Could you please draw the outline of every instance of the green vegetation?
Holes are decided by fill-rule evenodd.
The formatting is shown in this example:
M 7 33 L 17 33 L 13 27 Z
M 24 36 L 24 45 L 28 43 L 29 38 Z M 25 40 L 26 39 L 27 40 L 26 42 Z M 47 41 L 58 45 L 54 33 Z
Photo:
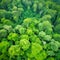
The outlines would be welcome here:
M 0 60 L 60 60 L 60 0 L 0 0 Z

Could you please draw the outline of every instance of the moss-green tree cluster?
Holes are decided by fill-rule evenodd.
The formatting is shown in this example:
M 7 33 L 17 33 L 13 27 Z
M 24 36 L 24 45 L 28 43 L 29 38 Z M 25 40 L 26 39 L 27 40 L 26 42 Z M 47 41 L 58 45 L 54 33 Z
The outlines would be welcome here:
M 0 0 L 0 60 L 60 60 L 60 6 L 59 4 L 60 0 L 52 0 L 54 1 L 50 0 Z

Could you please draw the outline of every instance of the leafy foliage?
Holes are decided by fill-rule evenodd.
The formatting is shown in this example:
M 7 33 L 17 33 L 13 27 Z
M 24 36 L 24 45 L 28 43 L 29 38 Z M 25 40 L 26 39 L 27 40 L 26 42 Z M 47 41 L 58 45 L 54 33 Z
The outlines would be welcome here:
M 60 0 L 7 0 L 9 1 L 5 0 L 0 0 L 0 60 L 60 60 L 60 6 L 59 4 Z

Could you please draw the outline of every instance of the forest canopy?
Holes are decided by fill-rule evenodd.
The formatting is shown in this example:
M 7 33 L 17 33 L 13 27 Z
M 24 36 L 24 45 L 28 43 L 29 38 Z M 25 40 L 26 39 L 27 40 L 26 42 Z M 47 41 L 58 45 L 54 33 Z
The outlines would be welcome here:
M 60 60 L 60 0 L 0 0 L 0 60 Z

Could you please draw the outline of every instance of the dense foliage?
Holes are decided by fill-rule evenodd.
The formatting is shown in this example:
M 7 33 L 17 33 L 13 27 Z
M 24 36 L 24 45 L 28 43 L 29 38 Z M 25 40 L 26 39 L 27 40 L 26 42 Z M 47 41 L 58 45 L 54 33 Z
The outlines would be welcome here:
M 52 0 L 54 1 L 50 0 L 0 0 L 0 60 L 60 60 L 60 6 L 59 4 L 60 0 Z

